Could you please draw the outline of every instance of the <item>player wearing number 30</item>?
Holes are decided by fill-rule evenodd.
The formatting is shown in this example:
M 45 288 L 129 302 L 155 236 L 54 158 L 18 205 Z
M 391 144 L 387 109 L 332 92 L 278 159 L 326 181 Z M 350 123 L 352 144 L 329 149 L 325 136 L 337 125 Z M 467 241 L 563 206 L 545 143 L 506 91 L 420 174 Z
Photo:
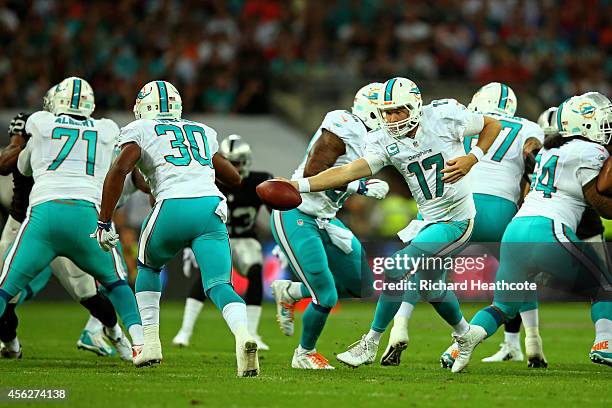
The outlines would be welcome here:
M 393 77 L 384 84 L 378 99 L 378 109 L 383 127 L 368 145 L 363 157 L 343 166 L 328 170 L 312 177 L 291 182 L 303 192 L 327 190 L 376 174 L 384 167 L 393 166 L 403 175 L 416 201 L 423 220 L 414 221 L 399 235 L 409 245 L 397 254 L 401 257 L 439 257 L 450 256 L 461 250 L 471 236 L 475 211 L 471 188 L 463 178 L 484 155 L 500 132 L 501 124 L 496 119 L 469 111 L 452 99 L 437 101 L 423 107 L 419 88 L 410 79 Z M 370 331 L 352 347 L 336 357 L 341 361 L 353 367 L 374 362 L 381 336 L 399 309 L 403 293 L 395 294 L 383 290 Z M 439 314 L 453 327 L 455 337 L 464 334 L 469 327 L 460 310 L 458 300 L 450 290 L 421 290 L 421 297 L 431 303 Z M 446 271 L 432 270 L 407 271 L 400 267 L 385 271 L 385 283 L 401 282 L 407 274 L 416 272 L 415 280 L 442 281 Z M 464 137 L 479 134 L 479 142 L 466 157 L 461 143 Z
M 52 105 L 53 112 L 39 111 L 29 117 L 25 126 L 26 133 L 31 135 L 26 147 L 19 155 L 17 166 L 22 175 L 34 177 L 27 215 L 18 232 L 13 245 L 7 252 L 0 277 L 0 314 L 4 313 L 5 305 L 57 257 L 66 257 L 80 269 L 90 274 L 107 289 L 108 295 L 129 331 L 134 345 L 142 344 L 142 329 L 135 298 L 122 272 L 122 261 L 116 250 L 109 253 L 101 252 L 94 241 L 89 237 L 91 230 L 95 229 L 104 177 L 110 166 L 119 133 L 119 127 L 109 119 L 94 119 L 90 116 L 95 108 L 93 89 L 84 79 L 71 77 L 64 80 L 56 87 Z
M 515 282 L 524 282 L 538 273 L 547 273 L 580 294 L 592 298 L 591 318 L 595 324 L 596 337 L 590 356 L 593 362 L 612 365 L 612 301 L 609 272 L 592 247 L 576 237 L 575 230 L 586 206 L 590 204 L 605 218 L 612 218 L 612 200 L 598 193 L 597 184 L 600 171 L 609 155 L 605 147 L 612 140 L 612 104 L 604 97 L 594 99 L 588 96 L 574 96 L 560 105 L 557 112 L 557 122 L 559 133 L 546 139 L 543 149 L 536 159 L 537 163 L 530 190 L 523 205 L 506 229 L 502 241 L 500 265 L 496 275 L 496 281 Z M 476 346 L 487 337 L 491 336 L 504 321 L 515 316 L 522 306 L 521 297 L 527 294 L 521 291 L 511 292 L 499 290 L 495 292 L 493 305 L 478 312 L 470 323 L 470 329 L 466 335 L 458 339 L 459 353 L 452 367 L 453 372 L 462 371 L 467 365 Z
M 156 202 L 143 224 L 139 242 L 136 296 L 144 328 L 144 346 L 136 352 L 135 362 L 138 367 L 162 362 L 162 351 L 159 336 L 159 304 L 161 293 L 160 271 L 162 267 L 186 246 L 191 247 L 200 266 L 204 291 L 222 313 L 236 339 L 236 353 L 239 376 L 255 376 L 259 371 L 256 340 L 247 332 L 247 320 L 245 303 L 235 292 L 231 284 L 231 258 L 228 234 L 225 224 L 227 213 L 226 199 L 215 184 L 215 176 L 232 187 L 240 184 L 240 175 L 231 163 L 218 154 L 217 132 L 206 125 L 181 118 L 182 111 L 181 98 L 175 87 L 167 81 L 154 81 L 145 85 L 137 95 L 134 110 L 136 120 L 122 129 L 119 144 L 122 150 L 105 180 L 97 233 L 99 244 L 104 249 L 113 246 L 116 237 L 108 224 L 120 195 L 125 178 L 137 164 L 148 183 Z

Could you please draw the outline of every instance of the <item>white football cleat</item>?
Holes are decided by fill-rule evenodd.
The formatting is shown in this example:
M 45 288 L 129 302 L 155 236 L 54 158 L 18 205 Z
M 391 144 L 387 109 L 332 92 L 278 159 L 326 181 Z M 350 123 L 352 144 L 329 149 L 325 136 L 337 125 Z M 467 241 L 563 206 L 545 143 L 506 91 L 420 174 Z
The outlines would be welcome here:
M 459 348 L 458 343 L 454 341 L 443 353 L 440 358 L 440 364 L 442 368 L 451 369 L 459 353 Z
M 180 330 L 179 331 L 172 341 L 173 345 L 181 347 L 188 347 L 190 343 L 190 339 L 191 335 L 184 332 L 184 331 Z
M 121 359 L 127 361 L 133 361 L 133 355 L 132 346 L 129 340 L 126 336 L 122 330 L 119 338 L 113 338 L 108 332 L 107 328 L 103 327 L 104 335 L 108 338 L 115 348 Z
M 252 334 L 252 336 L 255 340 L 256 341 L 258 346 L 258 350 L 264 351 L 268 351 L 271 349 L 270 348 L 262 339 L 260 335 L 256 334 Z
M 255 339 L 249 336 L 249 337 L 240 339 L 236 337 L 236 347 L 237 373 L 238 377 L 254 377 L 259 375 L 258 345 Z
M 331 366 L 328 360 L 315 350 L 299 352 L 300 348 L 298 347 L 294 352 L 291 364 L 292 368 L 301 369 L 311 369 L 315 370 L 328 369 L 335 369 L 335 367 Z
M 144 341 L 144 345 L 137 345 L 132 348 L 133 354 L 133 362 L 136 367 L 142 367 L 160 364 L 163 358 L 161 344 L 159 337 L 159 324 L 151 325 L 143 326 Z
M 370 364 L 374 362 L 377 354 L 378 346 L 373 340 L 367 339 L 367 335 L 363 335 L 361 339 L 349 346 L 348 350 L 337 355 L 337 359 L 343 363 L 355 368 L 365 364 Z
M 518 346 L 510 343 L 504 342 L 500 344 L 500 350 L 493 355 L 482 359 L 481 362 L 492 362 L 515 361 L 524 361 L 524 356 L 520 347 L 520 343 Z
M 477 325 L 470 325 L 468 331 L 461 336 L 453 336 L 458 345 L 459 352 L 452 366 L 451 370 L 453 373 L 457 373 L 463 370 L 468 364 L 471 358 L 473 352 L 477 345 L 485 339 L 487 335 L 485 329 Z
M 14 351 L 9 348 L 8 345 L 4 344 L 5 343 L 0 342 L 0 358 L 7 359 L 21 359 L 22 357 L 22 348 L 20 344 L 19 347 L 18 351 Z
M 407 349 L 409 340 L 407 324 L 403 321 L 407 321 L 407 319 L 398 320 L 397 317 L 391 330 L 388 344 L 380 360 L 381 365 L 386 366 L 400 366 L 400 358 L 403 351 Z
M 528 363 L 528 368 L 547 368 L 548 364 L 543 352 L 542 339 L 538 334 L 534 336 L 527 336 L 525 339 L 525 350 L 527 355 Z
M 287 336 L 292 336 L 294 333 L 294 321 L 295 305 L 296 301 L 289 295 L 288 290 L 292 282 L 288 280 L 276 280 L 272 282 L 271 287 L 276 306 L 277 314 L 277 319 L 282 333 Z
M 607 365 L 612 367 L 612 339 L 610 340 L 606 340 L 594 343 L 589 354 L 590 360 L 594 363 L 600 364 Z
M 77 343 L 77 348 L 83 350 L 90 351 L 100 356 L 115 356 L 115 350 L 107 343 L 103 334 L 102 330 L 96 331 L 91 331 L 84 329 L 81 334 Z

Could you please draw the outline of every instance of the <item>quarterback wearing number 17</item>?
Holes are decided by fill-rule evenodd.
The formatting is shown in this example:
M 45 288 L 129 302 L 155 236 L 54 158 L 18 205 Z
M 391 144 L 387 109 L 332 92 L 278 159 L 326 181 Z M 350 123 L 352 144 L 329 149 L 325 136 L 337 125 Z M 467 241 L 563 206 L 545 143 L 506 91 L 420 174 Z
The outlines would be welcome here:
M 416 201 L 422 219 L 414 221 L 397 235 L 408 245 L 398 253 L 400 257 L 446 257 L 458 253 L 469 240 L 473 229 L 475 208 L 469 183 L 464 177 L 489 149 L 502 128 L 501 123 L 492 117 L 470 111 L 453 99 L 437 100 L 423 107 L 420 90 L 414 82 L 405 78 L 392 78 L 384 83 L 378 97 L 377 106 L 382 128 L 371 136 L 364 156 L 346 165 L 329 169 L 315 176 L 290 181 L 301 192 L 323 191 L 343 186 L 355 180 L 374 175 L 387 166 L 393 166 L 402 174 Z M 431 303 L 438 313 L 453 329 L 453 336 L 457 338 L 466 335 L 470 327 L 463 316 L 456 295 L 450 290 L 408 290 L 398 293 L 383 291 L 379 299 L 370 331 L 346 351 L 337 355 L 338 360 L 353 367 L 371 363 L 375 360 L 380 338 L 400 307 L 403 298 L 421 298 Z M 419 282 L 423 280 L 436 282 L 445 280 L 445 270 L 406 270 L 396 267 L 385 270 L 385 283 L 399 282 L 407 277 L 419 287 Z M 478 135 L 478 142 L 466 156 L 463 146 L 463 137 Z M 390 287 L 403 285 L 385 285 Z
M 137 164 L 150 187 L 156 202 L 143 224 L 139 242 L 138 259 L 138 275 L 136 281 L 136 297 L 143 322 L 144 345 L 135 352 L 135 365 L 144 366 L 161 363 L 162 351 L 159 335 L 159 304 L 161 293 L 160 270 L 165 264 L 186 247 L 191 247 L 200 266 L 204 291 L 221 312 L 235 337 L 238 377 L 255 376 L 259 373 L 257 342 L 247 331 L 246 305 L 240 296 L 236 294 L 230 282 L 231 266 L 230 245 L 226 226 L 227 208 L 226 199 L 215 184 L 215 178 L 231 187 L 240 186 L 241 176 L 231 163 L 218 153 L 217 132 L 204 124 L 181 118 L 182 112 L 181 97 L 175 87 L 167 81 L 154 81 L 146 84 L 137 95 L 134 110 L 136 120 L 122 129 L 119 138 L 121 153 L 109 171 L 104 182 L 102 201 L 96 235 L 100 247 L 107 251 L 115 245 L 118 237 L 110 225 L 111 216 L 121 193 L 125 178 Z

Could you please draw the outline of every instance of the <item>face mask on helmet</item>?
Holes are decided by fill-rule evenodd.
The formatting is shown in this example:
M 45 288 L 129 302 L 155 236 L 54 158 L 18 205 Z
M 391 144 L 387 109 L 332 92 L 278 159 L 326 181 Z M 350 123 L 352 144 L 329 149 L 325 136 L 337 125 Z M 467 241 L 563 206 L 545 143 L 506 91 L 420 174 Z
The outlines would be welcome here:
M 377 113 L 377 104 L 378 96 L 382 88 L 382 83 L 372 83 L 363 87 L 356 93 L 352 109 L 352 113 L 361 119 L 370 130 L 376 130 L 380 128 L 380 122 Z
M 219 148 L 219 153 L 236 167 L 243 178 L 249 175 L 252 163 L 252 152 L 249 144 L 238 135 L 231 135 L 221 141 Z
M 474 95 L 468 107 L 469 110 L 481 113 L 496 113 L 511 116 L 515 115 L 517 107 L 517 99 L 513 90 L 508 86 L 502 83 L 493 82 L 481 87 Z
M 384 83 L 378 101 L 378 114 L 381 126 L 387 134 L 395 138 L 400 138 L 404 137 L 411 131 L 417 127 L 420 121 L 422 102 L 420 90 L 413 81 L 405 78 L 393 78 Z
M 50 107 L 55 115 L 63 114 L 67 114 L 86 117 L 90 117 L 95 108 L 94 93 L 89 83 L 83 79 L 76 77 L 69 77 L 62 81 L 56 86 L 52 97 Z
M 170 83 L 166 81 L 152 81 L 143 86 L 139 92 L 133 109 L 136 119 L 180 119 L 182 112 L 182 101 L 179 93 L 175 87 Z
M 57 85 L 54 85 L 47 91 L 43 98 L 43 104 L 42 109 L 45 111 L 49 112 L 53 112 L 53 106 L 52 108 L 54 93 L 55 95 L 55 90 L 57 87 Z

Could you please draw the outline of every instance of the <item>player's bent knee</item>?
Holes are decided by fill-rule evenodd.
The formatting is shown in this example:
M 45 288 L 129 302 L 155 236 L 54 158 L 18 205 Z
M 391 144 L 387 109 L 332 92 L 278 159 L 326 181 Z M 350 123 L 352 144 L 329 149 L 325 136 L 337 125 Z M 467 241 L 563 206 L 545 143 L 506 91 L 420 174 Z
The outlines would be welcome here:
M 338 295 L 335 290 L 331 291 L 327 291 L 320 295 L 317 295 L 317 302 L 316 302 L 319 306 L 329 308 L 333 308 L 336 304 L 338 301 Z

